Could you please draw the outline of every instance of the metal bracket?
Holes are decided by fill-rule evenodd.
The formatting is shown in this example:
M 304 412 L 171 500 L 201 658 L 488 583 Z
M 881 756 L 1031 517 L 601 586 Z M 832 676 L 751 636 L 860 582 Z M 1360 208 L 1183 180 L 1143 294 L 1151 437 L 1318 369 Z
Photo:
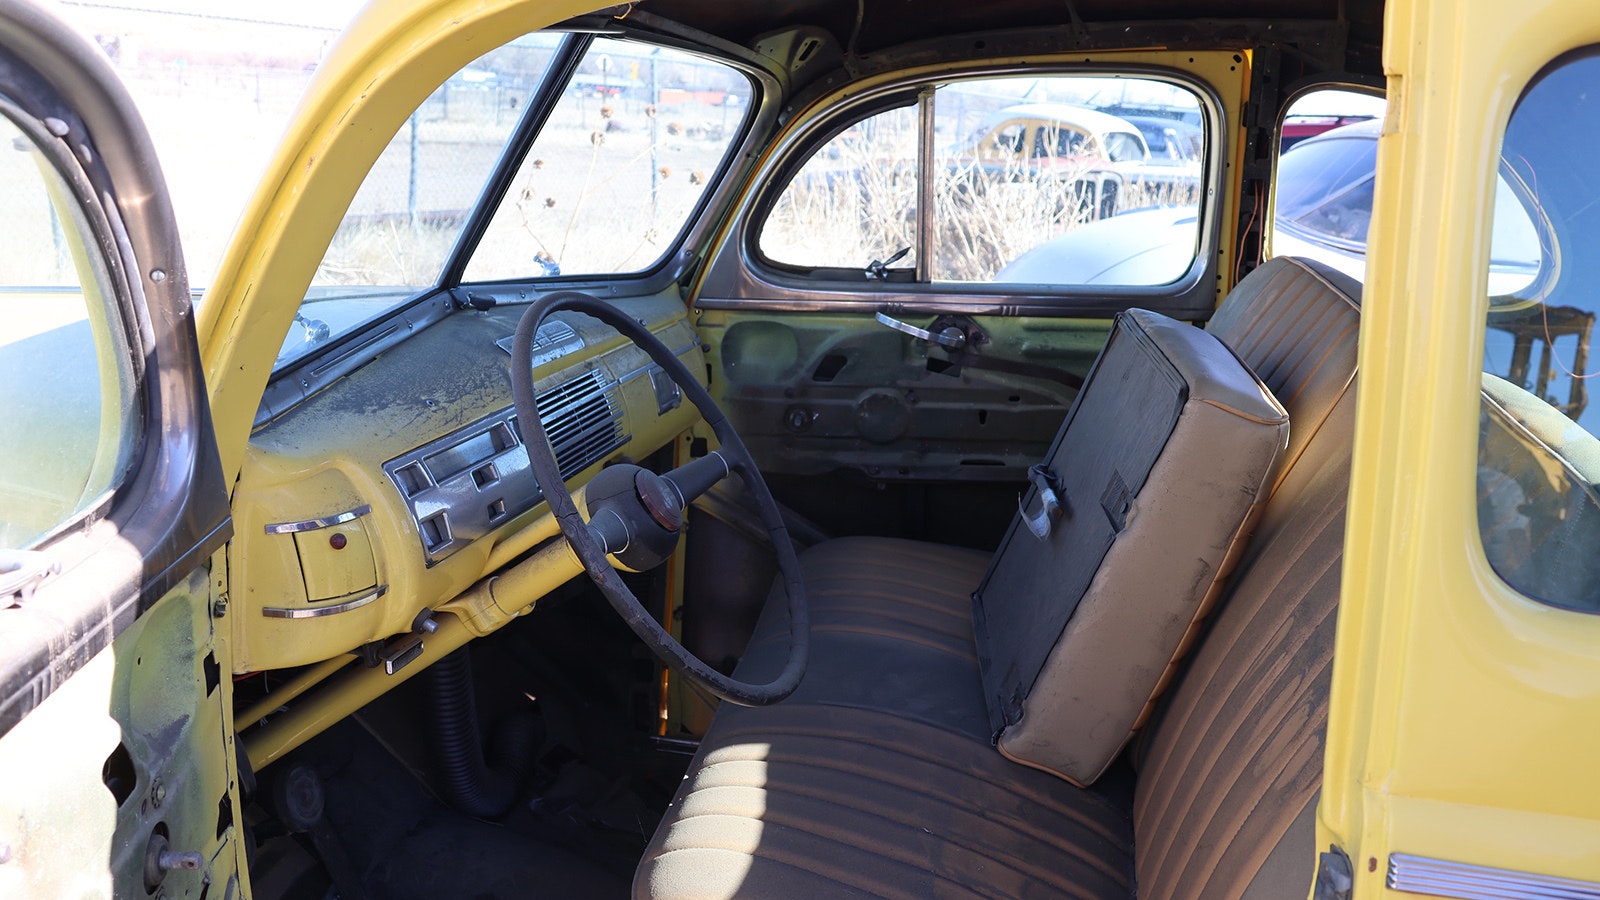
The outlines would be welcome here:
M 13 550 L 0 550 L 0 610 L 30 600 L 36 588 L 49 577 L 58 574 L 61 569 L 60 563 L 41 551 Z

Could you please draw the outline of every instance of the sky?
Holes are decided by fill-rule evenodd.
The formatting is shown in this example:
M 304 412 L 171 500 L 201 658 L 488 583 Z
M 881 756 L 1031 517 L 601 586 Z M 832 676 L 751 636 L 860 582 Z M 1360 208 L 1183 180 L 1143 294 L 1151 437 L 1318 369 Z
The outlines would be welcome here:
M 211 281 L 239 216 L 254 191 L 320 56 L 366 0 L 49 0 L 64 19 L 100 43 L 129 90 L 156 145 L 178 221 L 191 287 L 205 287 Z
M 364 0 L 55 0 L 60 6 L 74 8 L 74 19 L 93 17 L 93 10 L 142 10 L 216 17 L 226 17 L 267 22 L 315 26 L 336 29 L 342 28 L 363 4 Z

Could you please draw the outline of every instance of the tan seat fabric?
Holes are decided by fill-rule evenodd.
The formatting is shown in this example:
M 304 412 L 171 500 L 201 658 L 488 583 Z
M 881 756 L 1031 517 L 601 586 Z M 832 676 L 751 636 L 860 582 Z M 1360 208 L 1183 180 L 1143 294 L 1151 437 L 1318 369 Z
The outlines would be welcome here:
M 964 601 L 962 578 L 981 578 L 983 557 L 951 549 L 869 538 L 820 545 L 803 556 L 814 604 L 813 665 L 795 698 L 765 710 L 723 708 L 646 854 L 633 884 L 636 897 L 996 896 L 1239 897 L 1303 812 L 1319 783 L 1353 417 L 1357 311 L 1353 284 L 1309 264 L 1278 259 L 1263 266 L 1232 293 L 1208 328 L 1229 343 L 1282 400 L 1293 424 L 1284 472 L 1205 636 L 1146 730 L 1132 806 L 1100 785 L 1086 790 L 1005 760 L 968 730 L 969 716 L 985 716 L 980 688 L 963 694 L 954 675 L 926 675 L 940 666 L 969 672 L 951 615 Z M 759 631 L 743 667 L 780 664 Z M 897 686 L 865 691 L 851 681 L 880 681 L 880 673 L 897 673 Z M 751 771 L 744 756 L 780 749 L 779 760 Z M 741 765 L 747 772 L 736 786 L 719 781 Z M 1305 883 L 1275 893 L 1304 898 Z
M 970 623 L 970 594 L 985 569 L 988 554 L 898 539 L 844 538 L 816 546 L 801 555 L 813 620 L 813 659 L 797 694 L 775 707 L 752 710 L 723 706 L 635 877 L 634 896 L 660 898 L 873 896 L 919 898 L 938 896 L 1015 897 L 1025 896 L 1128 897 L 1132 862 L 1128 799 L 1083 790 L 1007 761 L 990 747 Z M 781 603 L 771 604 L 737 673 L 757 680 L 783 661 Z
M 1085 785 L 1100 777 L 1142 723 L 1222 589 L 1262 503 L 1266 502 L 1290 428 L 1284 409 L 1216 336 L 1158 314 L 1134 310 L 1122 313 L 1044 463 L 1056 474 L 1066 514 L 1041 540 L 1015 519 L 975 599 L 974 622 L 991 724 L 1000 750 L 1009 758 Z
M 1340 272 L 1308 260 L 1280 256 L 1263 264 L 1237 285 L 1206 326 L 1206 330 L 1228 344 L 1274 394 L 1290 416 L 1291 431 L 1278 478 L 1280 485 L 1356 378 L 1360 285 Z
M 885 711 L 962 733 L 987 745 L 990 737 L 972 628 L 971 597 L 988 563 L 990 555 L 966 549 L 893 538 L 850 537 L 832 540 L 809 549 L 800 556 L 810 609 L 812 645 L 806 678 L 785 705 L 811 702 Z M 738 670 L 739 677 L 759 683 L 775 676 L 786 661 L 788 632 L 782 596 L 769 600 Z
M 1148 732 L 1136 783 L 1135 818 L 1137 877 L 1141 896 L 1169 898 L 1239 897 L 1320 784 L 1356 394 L 1348 391 L 1273 498 L 1238 569 L 1231 593 Z M 1306 896 L 1314 860 L 1305 859 L 1305 883 L 1282 896 Z

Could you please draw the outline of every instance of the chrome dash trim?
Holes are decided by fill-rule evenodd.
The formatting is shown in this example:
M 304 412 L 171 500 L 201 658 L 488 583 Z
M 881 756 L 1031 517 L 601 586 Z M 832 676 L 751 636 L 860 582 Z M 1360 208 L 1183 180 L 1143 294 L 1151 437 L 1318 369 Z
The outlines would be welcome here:
M 354 610 L 370 604 L 385 595 L 387 591 L 387 586 L 379 586 L 373 592 L 348 601 L 327 606 L 299 608 L 264 607 L 262 611 L 263 617 L 281 619 L 314 619 L 338 614 Z
M 301 521 L 271 524 L 265 526 L 265 534 L 289 534 L 316 530 L 335 526 L 352 521 L 361 516 L 371 513 L 372 509 L 370 505 L 365 504 L 356 508 L 329 516 Z
M 267 525 L 268 535 L 292 535 L 299 532 L 314 532 L 319 528 L 329 528 L 359 519 L 372 511 L 371 504 L 362 503 L 354 509 L 347 509 L 343 512 L 334 512 L 333 516 L 324 516 L 320 519 L 307 519 L 302 522 L 279 522 L 273 525 Z
M 1392 853 L 1389 859 L 1386 880 L 1388 889 L 1432 896 L 1485 900 L 1600 900 L 1600 883 L 1434 859 L 1410 854 Z

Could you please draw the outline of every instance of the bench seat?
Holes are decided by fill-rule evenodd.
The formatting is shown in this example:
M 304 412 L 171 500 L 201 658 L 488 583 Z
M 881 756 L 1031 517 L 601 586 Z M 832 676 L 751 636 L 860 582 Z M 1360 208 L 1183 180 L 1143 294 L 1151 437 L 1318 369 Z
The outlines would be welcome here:
M 792 698 L 763 710 L 723 706 L 635 875 L 635 897 L 1261 897 L 1306 896 L 1315 859 L 1313 813 L 1320 782 L 1355 401 L 1356 285 L 1314 264 L 1279 258 L 1260 267 L 1233 291 L 1208 327 L 1259 374 L 1287 409 L 1292 427 L 1287 461 L 1205 634 L 1143 732 L 1110 773 L 1086 789 L 1003 758 L 991 742 L 972 632 L 969 594 L 981 578 L 988 556 L 936 545 L 871 538 L 831 540 L 801 555 L 812 611 L 812 660 L 805 680 Z M 782 660 L 780 604 L 770 604 L 737 675 L 763 681 Z

